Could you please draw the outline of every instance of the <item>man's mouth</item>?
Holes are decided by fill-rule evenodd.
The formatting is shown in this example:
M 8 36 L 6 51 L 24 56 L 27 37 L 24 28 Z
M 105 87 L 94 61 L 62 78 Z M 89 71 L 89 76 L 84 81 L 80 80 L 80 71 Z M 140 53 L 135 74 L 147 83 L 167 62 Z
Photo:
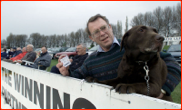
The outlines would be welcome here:
M 107 37 L 103 39 L 100 41 L 105 41 L 109 38 Z

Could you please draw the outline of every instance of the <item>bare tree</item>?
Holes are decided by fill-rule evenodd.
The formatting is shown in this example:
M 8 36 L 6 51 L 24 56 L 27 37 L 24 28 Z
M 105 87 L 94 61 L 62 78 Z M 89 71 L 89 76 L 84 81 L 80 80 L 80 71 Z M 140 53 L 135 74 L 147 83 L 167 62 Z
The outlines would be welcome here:
M 172 27 L 177 31 L 176 34 L 176 35 L 181 36 L 181 5 L 179 2 L 176 7 L 175 6 L 173 13 L 174 13 L 173 20 L 174 18 L 173 26 Z
M 1 39 L 1 47 L 4 48 L 7 46 L 7 42 L 4 38 L 2 41 Z M 11 47 L 6 47 L 9 48 Z
M 41 40 L 41 35 L 38 33 L 33 33 L 30 35 L 30 39 L 29 39 L 31 44 L 34 45 L 35 48 L 40 48 L 41 46 L 41 42 L 40 44 Z
M 156 8 L 153 12 L 155 19 L 155 25 L 156 23 L 155 28 L 157 29 L 158 33 L 160 33 L 162 29 L 163 23 L 163 11 L 161 7 L 157 7 L 159 8 Z
M 125 34 L 128 30 L 128 17 L 126 16 L 125 29 Z
M 164 14 L 163 19 L 164 23 L 163 21 L 163 34 L 167 37 L 171 36 L 170 35 L 170 31 L 172 27 L 171 25 L 173 21 L 173 15 L 172 8 L 171 7 L 167 7 L 164 9 L 164 13 L 162 14 Z
M 117 33 L 116 38 L 121 39 L 122 37 L 122 22 L 121 21 L 117 21 Z
M 131 24 L 132 28 L 134 26 L 140 25 L 144 25 L 144 15 L 140 13 L 136 16 L 133 16 L 135 17 L 131 20 Z
M 111 25 L 113 32 L 114 36 L 117 36 L 118 34 L 117 26 L 113 24 L 111 24 Z

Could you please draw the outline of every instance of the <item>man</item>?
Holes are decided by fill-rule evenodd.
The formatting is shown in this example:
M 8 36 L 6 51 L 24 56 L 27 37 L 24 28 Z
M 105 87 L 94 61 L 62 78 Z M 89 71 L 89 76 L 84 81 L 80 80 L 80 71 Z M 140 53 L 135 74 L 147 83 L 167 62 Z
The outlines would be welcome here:
M 6 48 L 3 48 L 1 51 L 1 60 L 6 59 L 7 55 L 6 50 Z
M 8 50 L 8 54 L 6 58 L 7 59 L 9 59 L 13 57 L 13 48 L 10 48 L 9 52 Z
M 47 53 L 47 49 L 44 45 L 41 49 L 41 53 L 39 57 L 39 58 L 36 59 L 33 65 L 30 65 L 29 67 L 38 69 L 38 66 L 40 66 L 40 68 L 39 69 L 44 70 L 48 67 L 50 66 L 51 60 L 52 59 L 48 52 Z
M 85 61 L 81 67 L 72 72 L 68 71 L 68 67 L 66 68 L 64 67 L 62 63 L 58 63 L 59 70 L 61 74 L 66 76 L 69 75 L 73 77 L 82 79 L 88 77 L 86 76 L 91 76 L 96 78 L 101 81 L 116 78 L 117 76 L 117 70 L 122 57 L 124 53 L 124 48 L 121 52 L 120 49 L 120 45 L 116 38 L 114 37 L 111 25 L 109 23 L 108 19 L 104 16 L 103 16 L 99 14 L 90 18 L 87 24 L 87 26 L 86 30 L 88 34 L 90 39 L 100 45 L 97 51 L 97 52 L 92 53 Z M 168 95 L 169 96 L 181 79 L 181 69 L 180 67 L 175 60 L 170 54 L 161 52 L 160 54 L 162 59 L 164 60 L 168 68 L 168 73 L 166 82 L 163 86 L 162 88 L 166 91 L 166 95 Z M 162 97 L 164 92 L 160 94 L 160 99 Z
M 11 62 L 16 62 L 17 60 L 21 60 L 26 54 L 27 53 L 26 48 L 27 47 L 23 47 L 22 51 L 23 52 L 18 55 L 12 58 L 8 59 L 4 59 L 4 61 Z
M 31 61 L 29 62 L 34 62 L 34 61 L 36 58 L 36 54 L 33 50 L 34 46 L 32 44 L 28 44 L 26 48 L 27 50 L 27 52 L 25 56 L 20 60 L 17 60 L 17 62 L 23 65 L 24 65 L 24 62 L 22 60 Z
M 22 54 L 21 48 L 19 47 L 15 48 L 17 47 L 14 47 L 13 50 L 14 51 L 13 56 L 14 57 L 20 54 L 21 52 Z
M 86 52 L 86 45 L 83 43 L 79 44 L 78 44 L 76 48 L 77 55 L 72 58 L 74 59 L 70 59 L 71 63 L 70 67 L 69 65 L 69 70 L 72 71 L 73 71 L 81 66 L 86 58 L 87 58 L 88 54 Z M 58 68 L 59 68 L 59 65 L 61 57 L 58 59 L 58 64 L 57 65 L 52 67 L 51 70 L 51 72 L 58 74 L 60 74 L 60 72 Z

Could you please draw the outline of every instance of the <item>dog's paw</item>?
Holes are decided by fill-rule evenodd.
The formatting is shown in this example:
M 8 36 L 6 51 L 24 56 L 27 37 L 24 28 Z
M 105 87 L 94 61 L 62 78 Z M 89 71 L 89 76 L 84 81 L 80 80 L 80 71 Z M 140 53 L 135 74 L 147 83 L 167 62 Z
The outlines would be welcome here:
M 88 82 L 99 82 L 97 78 L 92 77 L 88 76 L 90 77 L 86 77 L 85 80 Z
M 116 88 L 115 86 L 115 91 L 119 93 L 119 94 L 122 93 L 129 93 L 127 94 L 131 93 L 134 93 L 135 92 L 132 87 L 126 84 L 117 84 Z

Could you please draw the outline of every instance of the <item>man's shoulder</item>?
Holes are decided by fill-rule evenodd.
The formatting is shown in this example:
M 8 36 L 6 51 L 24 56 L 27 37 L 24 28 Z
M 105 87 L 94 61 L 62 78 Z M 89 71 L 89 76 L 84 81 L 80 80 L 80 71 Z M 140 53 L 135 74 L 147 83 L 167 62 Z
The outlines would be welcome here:
M 91 60 L 97 58 L 97 51 L 94 51 L 94 52 L 87 56 L 86 61 L 86 62 Z
M 33 51 L 28 54 L 35 54 L 37 53 Z

